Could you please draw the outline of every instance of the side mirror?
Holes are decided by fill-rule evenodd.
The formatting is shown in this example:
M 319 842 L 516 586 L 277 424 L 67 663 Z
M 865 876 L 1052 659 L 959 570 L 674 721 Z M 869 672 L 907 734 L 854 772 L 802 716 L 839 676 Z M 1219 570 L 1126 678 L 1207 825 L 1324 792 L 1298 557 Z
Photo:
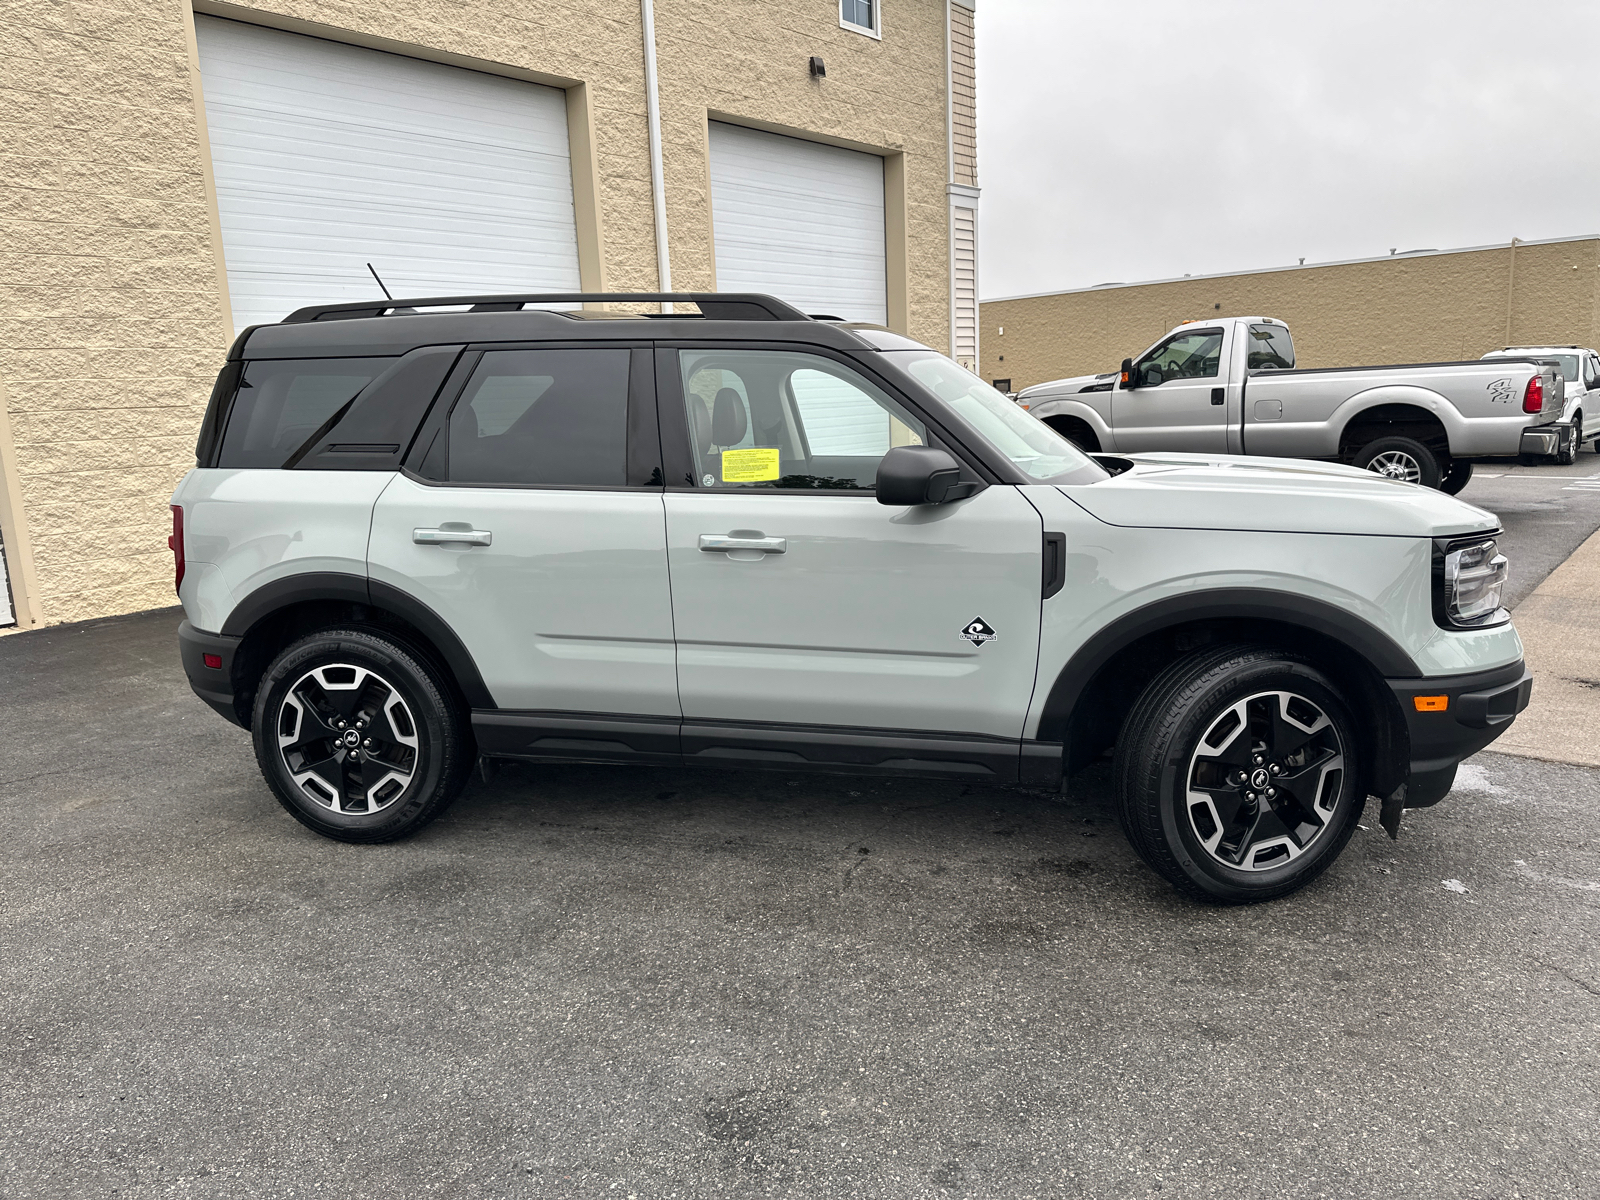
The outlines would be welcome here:
M 1133 377 L 1133 363 L 1131 358 L 1125 358 L 1122 362 L 1120 369 L 1121 375 L 1120 382 L 1124 388 L 1131 389 L 1138 386 Z
M 876 475 L 876 499 L 881 504 L 895 506 L 912 506 L 943 503 L 968 497 L 977 490 L 978 484 L 960 482 L 961 466 L 950 454 L 934 446 L 894 446 L 880 460 Z

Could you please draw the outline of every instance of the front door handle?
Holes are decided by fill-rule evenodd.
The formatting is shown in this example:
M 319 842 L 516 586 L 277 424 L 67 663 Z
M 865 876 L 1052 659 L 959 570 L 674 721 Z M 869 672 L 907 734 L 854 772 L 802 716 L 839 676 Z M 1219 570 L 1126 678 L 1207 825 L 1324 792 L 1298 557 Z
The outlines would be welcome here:
M 781 554 L 786 552 L 786 539 L 777 537 L 767 537 L 757 534 L 752 536 L 736 533 L 728 535 L 700 535 L 698 544 L 701 551 L 708 552 L 725 552 L 751 550 L 760 552 Z
M 1210 403 L 1215 406 L 1220 406 L 1224 404 L 1225 400 L 1225 390 L 1221 387 L 1211 388 L 1210 399 Z
M 450 525 L 437 528 L 414 528 L 412 536 L 413 542 L 420 545 L 445 545 L 449 544 L 487 546 L 492 545 L 492 531 L 478 530 L 462 524 L 454 527 Z

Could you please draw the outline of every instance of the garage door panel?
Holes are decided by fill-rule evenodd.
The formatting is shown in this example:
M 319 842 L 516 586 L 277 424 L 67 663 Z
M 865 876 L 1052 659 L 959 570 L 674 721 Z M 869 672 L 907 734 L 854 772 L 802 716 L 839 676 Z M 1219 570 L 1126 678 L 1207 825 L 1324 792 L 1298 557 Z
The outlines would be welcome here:
M 770 292 L 806 310 L 877 322 L 886 320 L 886 261 L 884 235 L 883 160 L 877 156 L 717 122 L 710 126 L 711 167 L 717 282 L 720 290 Z
M 579 278 L 564 95 L 557 89 L 199 15 L 196 24 L 230 292 L 237 326 L 275 320 L 301 305 L 371 297 L 376 289 L 364 264 L 372 262 L 396 294 L 578 289 Z

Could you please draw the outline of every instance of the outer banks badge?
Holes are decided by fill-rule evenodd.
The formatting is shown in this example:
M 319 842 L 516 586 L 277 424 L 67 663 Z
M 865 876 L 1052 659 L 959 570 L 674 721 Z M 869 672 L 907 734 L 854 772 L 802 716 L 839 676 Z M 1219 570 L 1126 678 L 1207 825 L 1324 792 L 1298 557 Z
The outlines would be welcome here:
M 979 615 L 964 626 L 959 636 L 979 648 L 997 637 L 997 632 Z

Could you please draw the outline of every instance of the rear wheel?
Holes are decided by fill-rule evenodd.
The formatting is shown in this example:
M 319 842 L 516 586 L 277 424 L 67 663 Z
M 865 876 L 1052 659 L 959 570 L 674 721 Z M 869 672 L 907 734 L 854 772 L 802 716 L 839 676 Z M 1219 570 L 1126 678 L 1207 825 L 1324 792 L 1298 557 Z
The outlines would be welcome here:
M 1452 462 L 1451 466 L 1439 485 L 1440 490 L 1451 495 L 1457 495 L 1468 485 L 1473 473 L 1473 464 L 1469 462 Z
M 1555 459 L 1556 465 L 1569 466 L 1575 462 L 1581 436 L 1581 414 L 1575 414 L 1573 425 L 1573 434 L 1565 450 L 1558 450 Z
M 1327 869 L 1349 841 L 1365 802 L 1364 775 L 1353 719 L 1336 686 L 1313 665 L 1293 655 L 1271 649 L 1233 646 L 1198 652 L 1172 665 L 1148 686 L 1126 720 L 1117 746 L 1115 767 L 1119 818 L 1135 849 L 1148 864 L 1183 893 L 1227 903 L 1248 903 L 1280 897 L 1300 888 Z
M 445 680 L 420 656 L 384 636 L 358 629 L 333 629 L 312 634 L 283 650 L 269 667 L 258 690 L 252 725 L 257 761 L 270 787 L 288 812 L 308 828 L 340 841 L 370 843 L 389 841 L 416 831 L 443 812 L 464 787 L 474 756 L 469 718 Z
M 1439 488 L 1442 475 L 1439 457 L 1426 445 L 1411 438 L 1400 436 L 1389 436 L 1376 439 L 1363 446 L 1355 456 L 1354 465 L 1386 477 L 1431 488 Z

